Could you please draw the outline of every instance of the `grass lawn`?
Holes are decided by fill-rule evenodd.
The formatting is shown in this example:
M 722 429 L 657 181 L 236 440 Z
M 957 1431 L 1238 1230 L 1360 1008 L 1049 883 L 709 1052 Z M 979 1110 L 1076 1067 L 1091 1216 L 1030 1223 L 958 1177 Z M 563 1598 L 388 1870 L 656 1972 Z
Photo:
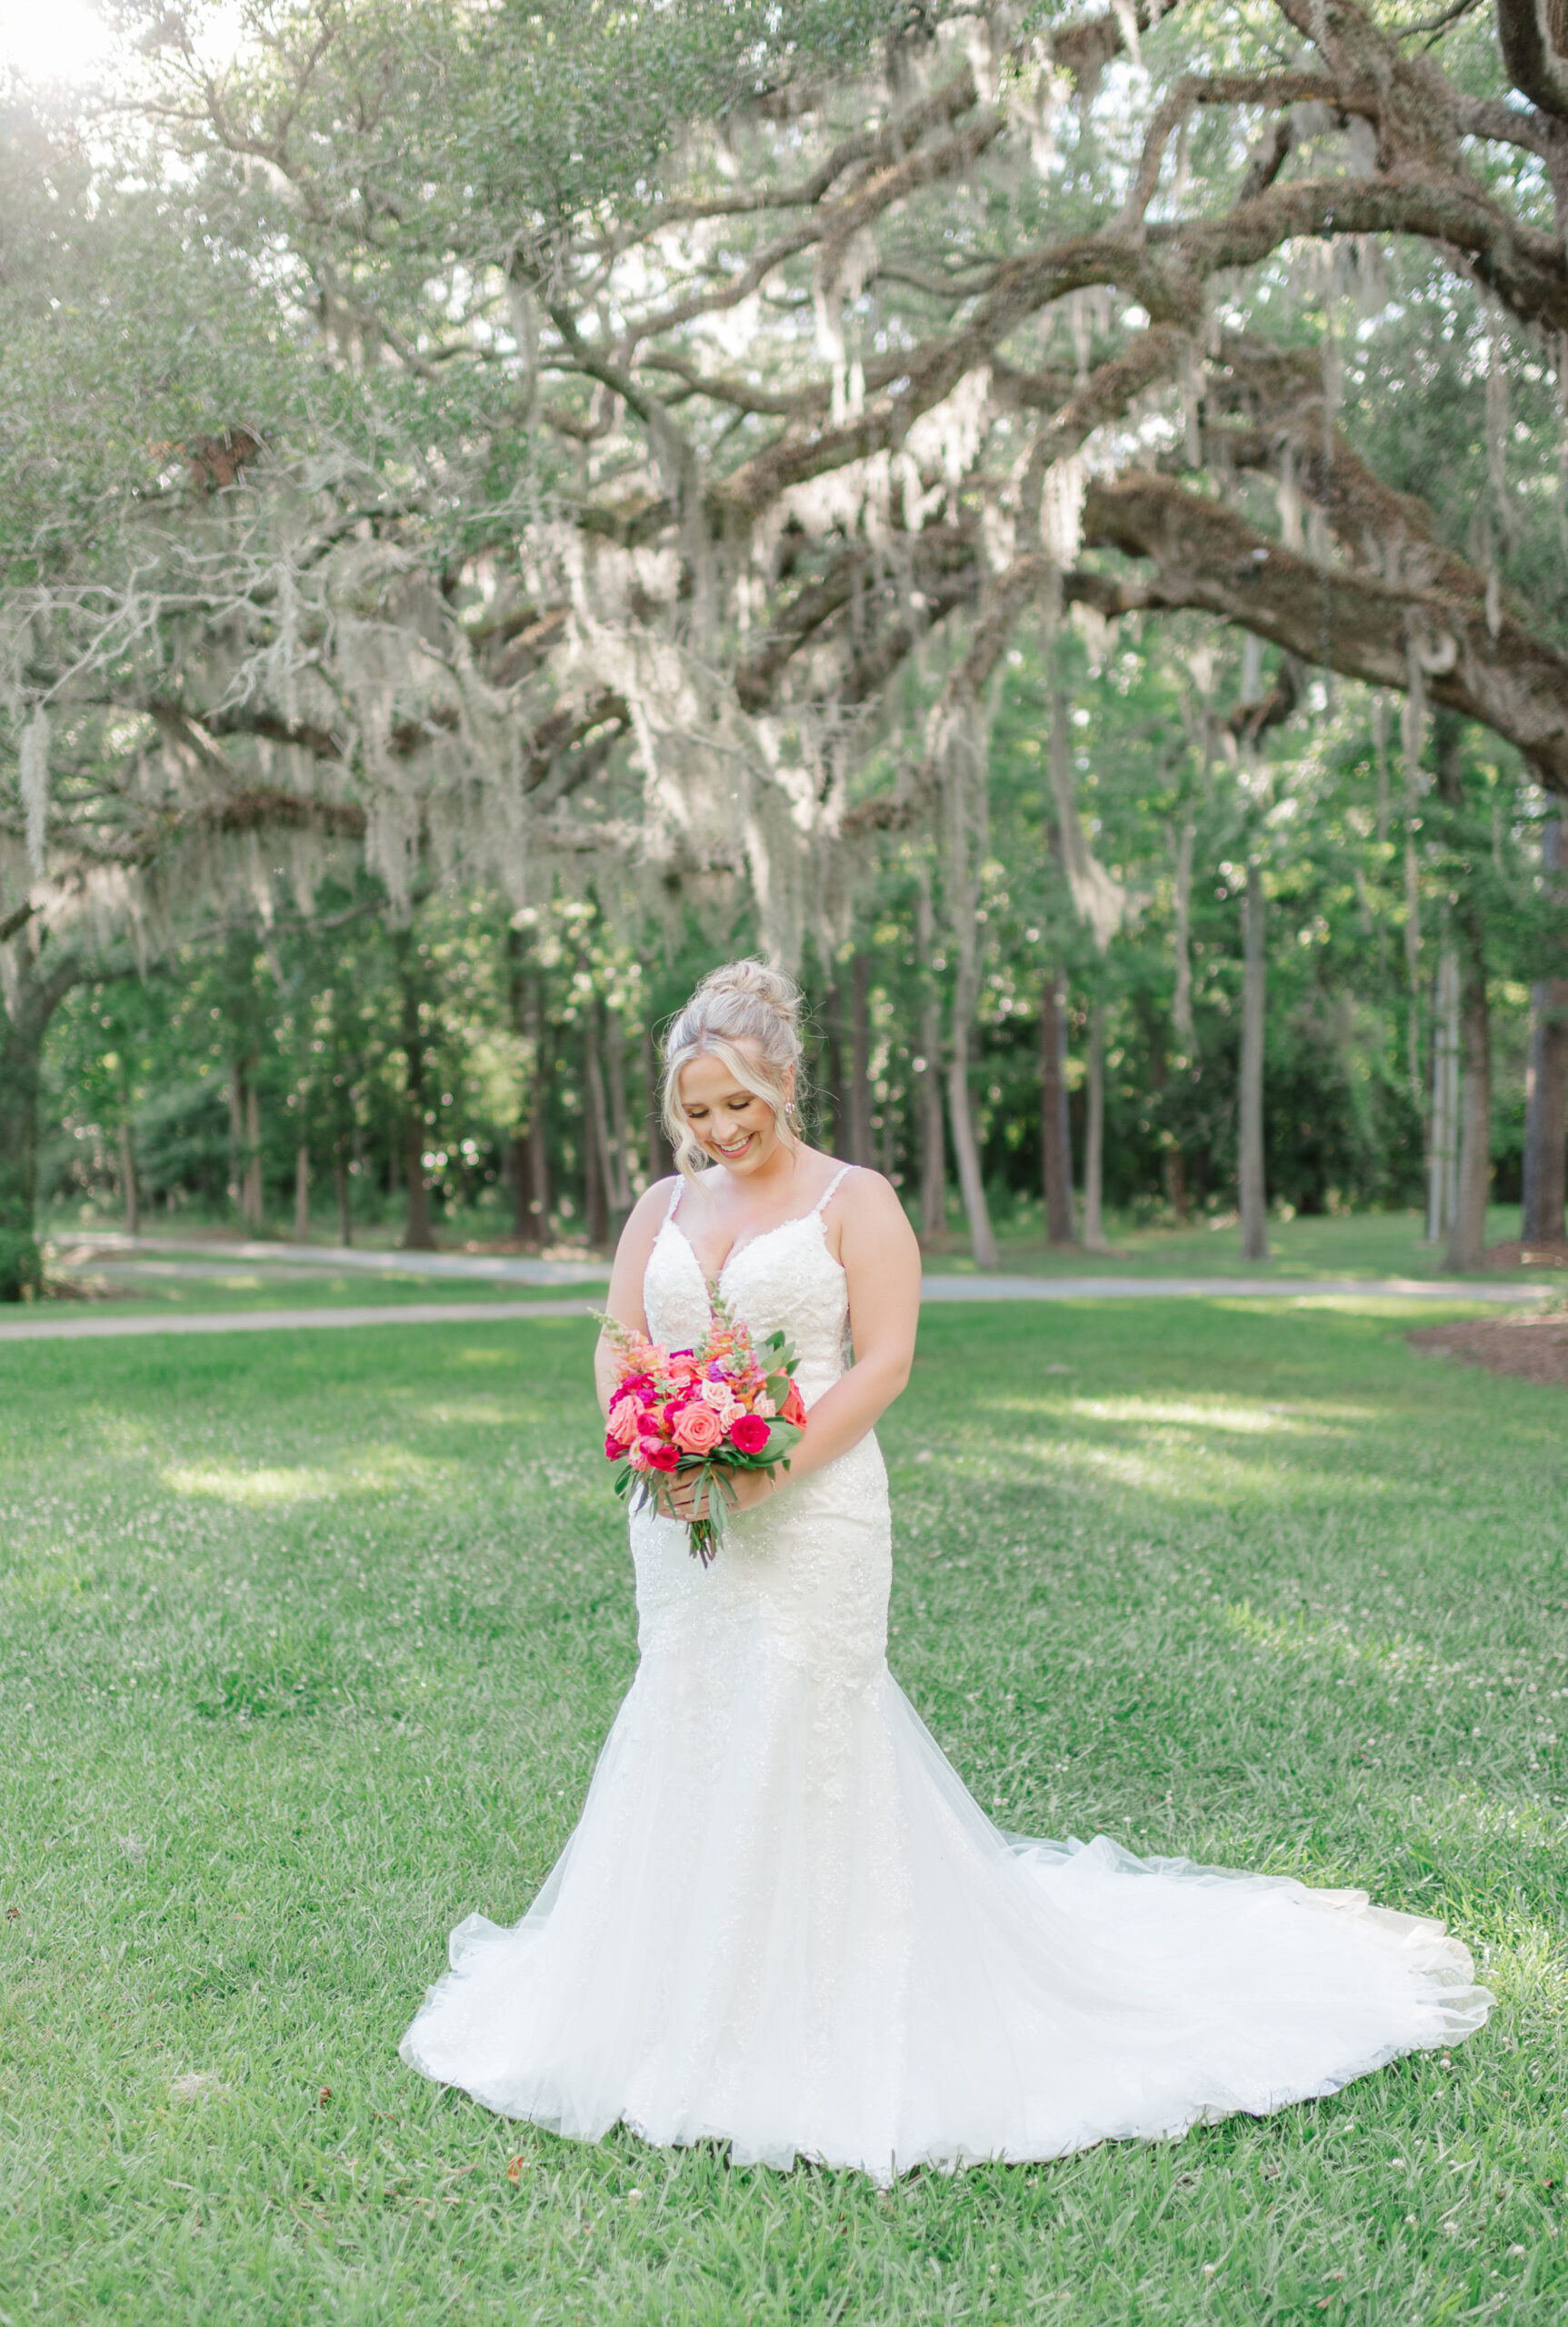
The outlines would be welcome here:
M 1562 1393 L 1462 1370 L 1405 1349 L 1410 1309 L 1357 1303 L 1298 1311 L 1215 1302 L 953 1307 L 925 1314 L 915 1382 L 884 1429 L 898 1515 L 893 1663 L 980 1800 L 1011 1828 L 1114 1834 L 1135 1846 L 1352 1883 L 1456 1923 L 1502 2001 L 1489 2030 L 1448 2059 L 1428 2054 L 1272 2122 L 1233 2121 L 1171 2147 L 1114 2146 L 1046 2166 L 916 2176 L 883 2195 L 852 2174 L 730 2170 L 714 2152 L 656 2153 L 624 2133 L 588 2150 L 500 2121 L 405 2072 L 393 2048 L 462 1916 L 518 1914 L 564 1841 L 634 1654 L 628 1560 L 592 1435 L 586 1323 L 539 1323 L 0 1348 L 1 2322 L 1156 2322 L 1559 2321 L 1568 2312 L 1563 1853 L 1568 1777 L 1568 1403 Z
M 95 1266 L 80 1273 L 99 1290 L 96 1298 L 49 1301 L 46 1314 L 62 1321 L 95 1314 L 126 1316 L 456 1303 L 489 1303 L 596 1297 L 593 1284 L 531 1284 L 466 1278 L 434 1277 L 395 1269 L 336 1272 L 325 1268 L 238 1263 L 224 1265 L 140 1261 L 110 1270 Z
M 1424 1243 L 1424 1215 L 1413 1210 L 1269 1219 L 1269 1258 L 1266 1263 L 1243 1260 L 1239 1227 L 1233 1218 L 1186 1227 L 1142 1227 L 1114 1220 L 1106 1225 L 1110 1253 L 1047 1247 L 1038 1205 L 1022 1206 L 1014 1221 L 998 1225 L 999 1265 L 1004 1272 L 1049 1275 L 1219 1276 L 1451 1278 L 1445 1247 Z M 927 1271 L 974 1273 L 962 1217 L 954 1210 L 942 1250 L 926 1256 Z M 1519 1236 L 1519 1207 L 1497 1205 L 1487 1210 L 1486 1243 L 1489 1246 Z M 1562 1271 L 1512 1269 L 1506 1274 L 1526 1281 L 1564 1283 Z

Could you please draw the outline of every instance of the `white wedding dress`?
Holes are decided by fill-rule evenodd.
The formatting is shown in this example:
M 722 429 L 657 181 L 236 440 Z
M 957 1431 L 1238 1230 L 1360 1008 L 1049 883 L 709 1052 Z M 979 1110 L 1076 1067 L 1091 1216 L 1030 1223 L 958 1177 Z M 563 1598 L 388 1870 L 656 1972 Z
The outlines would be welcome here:
M 654 2144 L 727 2141 L 734 2161 L 786 2168 L 801 2156 L 886 2179 L 915 2165 L 1050 2158 L 1114 2136 L 1166 2137 L 1235 2111 L 1260 2114 L 1335 2089 L 1408 2052 L 1455 2042 L 1482 2025 L 1491 2003 L 1464 1948 L 1433 1921 L 1371 1907 L 1363 1894 L 1130 1855 L 1104 1836 L 1085 1846 L 1004 1835 L 974 1803 L 890 1674 L 884 1657 L 892 1543 L 884 1469 L 871 1435 L 834 1463 L 734 1520 L 710 1569 L 690 1557 L 683 1523 L 651 1514 L 632 1521 L 641 1661 L 594 1772 L 580 1823 L 529 1912 L 510 1929 L 473 1915 L 452 1934 L 451 1970 L 432 1991 L 401 2044 L 407 2062 L 502 2113 L 591 2140 L 620 2120 Z M 737 1247 L 721 1274 L 725 1297 L 758 1335 L 782 1327 L 794 1343 L 807 1407 L 844 1370 L 847 1294 L 818 1209 Z M 709 1315 L 704 1278 L 671 1208 L 645 1272 L 649 1331 L 667 1347 L 691 1346 Z

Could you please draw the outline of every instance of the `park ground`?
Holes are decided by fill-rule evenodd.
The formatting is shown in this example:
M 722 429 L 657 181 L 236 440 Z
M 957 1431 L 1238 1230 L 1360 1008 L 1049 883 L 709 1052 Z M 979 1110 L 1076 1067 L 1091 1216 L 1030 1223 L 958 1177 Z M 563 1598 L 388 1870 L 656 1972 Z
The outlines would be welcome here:
M 1563 1845 L 1568 1802 L 1568 1393 L 1485 1374 L 1409 1347 L 1408 1329 L 1466 1313 L 1355 1296 L 1308 1304 L 1207 1300 L 944 1305 L 924 1315 L 915 1379 L 883 1429 L 896 1505 L 893 1666 L 973 1790 L 1003 1824 L 1352 1884 L 1457 1927 L 1500 2002 L 1484 2032 L 1268 2122 L 1232 2121 L 1172 2146 L 1116 2145 L 1044 2166 L 916 2175 L 881 2193 L 854 2174 L 730 2169 L 718 2152 L 653 2152 L 624 2133 L 588 2149 L 501 2122 L 403 2069 L 394 2044 L 459 1919 L 520 1913 L 564 1840 L 634 1657 L 628 1559 L 592 1434 L 587 1323 L 564 1318 L 191 1338 L 0 1346 L 0 2322 L 372 2322 L 924 2327 L 925 2322 L 1354 2322 L 1393 2327 L 1482 2319 L 1553 2326 L 1567 2312 Z
M 335 1266 L 331 1223 L 316 1223 L 317 1256 L 301 1262 L 281 1223 L 271 1236 L 248 1241 L 235 1226 L 155 1216 L 147 1223 L 156 1240 L 126 1249 L 117 1215 L 86 1206 L 49 1221 L 45 1248 L 52 1306 L 107 1303 L 119 1315 L 463 1301 L 483 1303 L 529 1297 L 517 1282 L 425 1275 L 399 1261 L 395 1222 L 362 1230 L 354 1267 Z M 1270 1220 L 1268 1262 L 1244 1261 L 1233 1216 L 1185 1225 L 1112 1218 L 1105 1253 L 1046 1244 L 1037 1206 L 1020 1203 L 1001 1225 L 998 1268 L 1007 1274 L 1044 1277 L 1256 1279 L 1273 1274 L 1283 1285 L 1321 1279 L 1447 1280 L 1452 1276 L 1443 1248 L 1425 1242 L 1423 1216 L 1412 1210 Z M 447 1223 L 440 1239 L 446 1255 L 502 1261 L 517 1248 L 474 1221 Z M 928 1275 L 978 1273 L 957 1215 L 924 1260 Z M 1568 1270 L 1515 1263 L 1480 1273 L 1486 1283 L 1533 1283 L 1568 1292 Z M 1502 1253 L 1518 1234 L 1518 1207 L 1495 1205 L 1487 1213 L 1487 1243 Z M 595 1256 L 581 1244 L 564 1244 L 552 1252 L 552 1263 L 592 1271 Z M 559 1296 L 566 1285 L 539 1284 L 537 1297 Z

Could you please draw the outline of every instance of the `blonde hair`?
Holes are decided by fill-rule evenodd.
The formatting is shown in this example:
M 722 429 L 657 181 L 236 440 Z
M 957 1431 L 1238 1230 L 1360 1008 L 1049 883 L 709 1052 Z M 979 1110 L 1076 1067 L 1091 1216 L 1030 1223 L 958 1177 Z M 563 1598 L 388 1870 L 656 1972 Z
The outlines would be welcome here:
M 665 1029 L 662 1043 L 661 1115 L 680 1172 L 690 1179 L 703 1153 L 680 1105 L 679 1079 L 684 1067 L 702 1054 L 719 1058 L 738 1083 L 773 1108 L 780 1135 L 792 1146 L 799 1144 L 799 1134 L 787 1112 L 786 1079 L 793 1068 L 799 1082 L 802 1049 L 798 1027 L 803 998 L 793 980 L 757 959 L 744 957 L 712 971 Z

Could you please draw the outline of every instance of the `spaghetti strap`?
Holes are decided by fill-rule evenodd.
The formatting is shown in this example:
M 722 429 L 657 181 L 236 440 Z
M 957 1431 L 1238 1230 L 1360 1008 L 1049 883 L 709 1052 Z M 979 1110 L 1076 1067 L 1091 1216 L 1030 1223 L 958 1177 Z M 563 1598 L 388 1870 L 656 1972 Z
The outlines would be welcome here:
M 821 1214 L 849 1172 L 854 1167 L 851 1164 L 844 1164 L 837 1173 L 820 1199 L 812 1208 L 813 1214 Z
M 666 1213 L 666 1223 L 674 1220 L 677 1209 L 685 1190 L 686 1182 L 684 1175 L 678 1173 Z

